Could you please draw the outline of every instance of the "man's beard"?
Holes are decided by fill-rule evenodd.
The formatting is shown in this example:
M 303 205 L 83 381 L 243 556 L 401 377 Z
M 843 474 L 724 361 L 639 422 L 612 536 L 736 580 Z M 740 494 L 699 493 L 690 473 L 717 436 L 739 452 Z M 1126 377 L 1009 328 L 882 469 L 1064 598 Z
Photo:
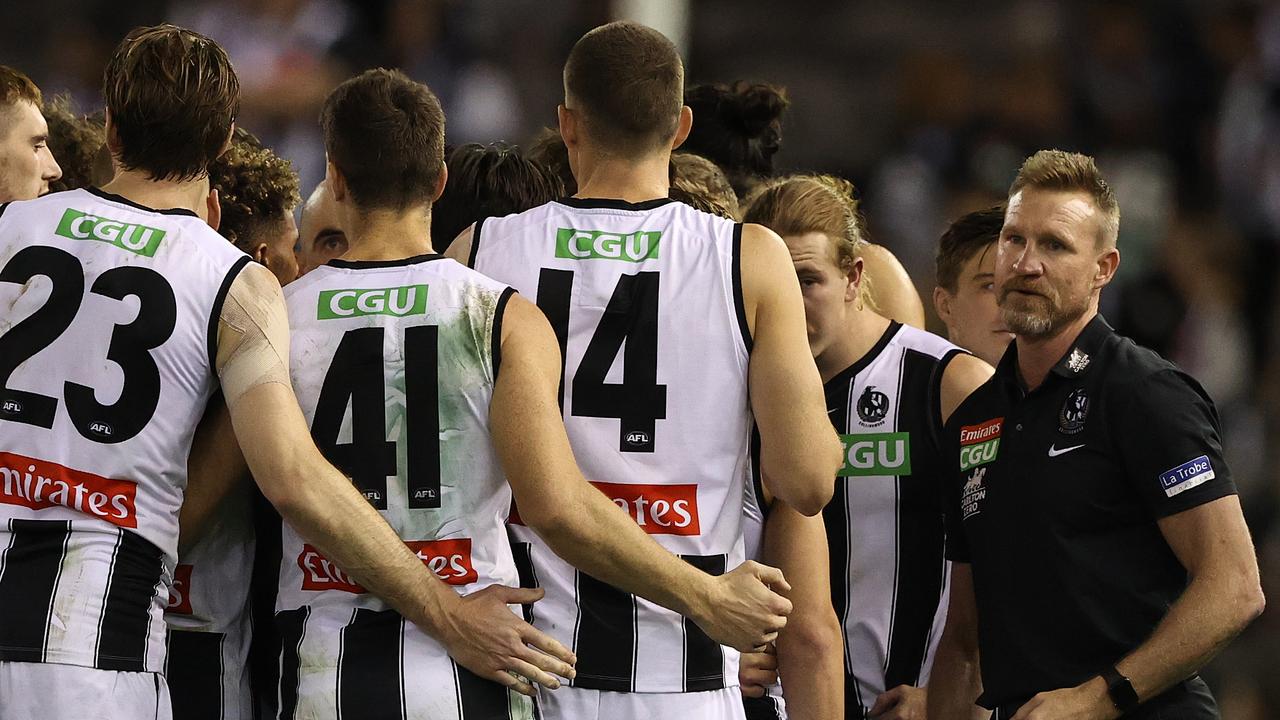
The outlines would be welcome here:
M 1053 298 L 1040 294 L 1029 295 L 1021 294 L 1014 294 L 1013 290 L 1031 290 L 1016 283 L 1008 283 L 1002 292 L 999 303 L 1003 320 L 1009 331 L 1020 337 L 1035 340 L 1053 336 L 1064 326 L 1081 317 L 1087 309 L 1087 301 L 1075 306 L 1070 306 L 1054 302 Z

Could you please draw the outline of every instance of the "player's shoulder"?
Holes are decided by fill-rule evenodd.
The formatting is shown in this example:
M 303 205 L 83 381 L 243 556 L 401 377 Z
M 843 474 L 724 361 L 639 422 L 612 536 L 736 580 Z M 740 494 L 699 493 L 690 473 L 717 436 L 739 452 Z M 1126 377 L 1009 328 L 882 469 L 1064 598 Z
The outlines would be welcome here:
M 909 350 L 941 360 L 947 356 L 965 352 L 963 349 L 946 339 L 931 332 L 908 325 L 901 324 L 893 342 L 905 349 Z

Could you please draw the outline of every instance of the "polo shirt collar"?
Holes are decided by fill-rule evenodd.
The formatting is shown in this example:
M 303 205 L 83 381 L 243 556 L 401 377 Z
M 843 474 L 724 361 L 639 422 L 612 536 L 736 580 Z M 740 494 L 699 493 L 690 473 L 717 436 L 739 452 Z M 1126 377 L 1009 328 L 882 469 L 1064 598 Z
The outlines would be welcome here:
M 1078 377 L 1086 373 L 1096 364 L 1095 360 L 1105 341 L 1114 331 L 1101 314 L 1096 314 L 1078 335 L 1073 345 L 1055 365 L 1051 372 L 1067 379 Z

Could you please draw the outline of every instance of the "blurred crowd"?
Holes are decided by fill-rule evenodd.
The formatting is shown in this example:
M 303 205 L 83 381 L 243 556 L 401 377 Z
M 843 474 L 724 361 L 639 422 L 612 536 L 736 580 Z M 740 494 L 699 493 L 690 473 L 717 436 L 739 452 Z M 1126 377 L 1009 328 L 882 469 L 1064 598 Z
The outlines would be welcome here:
M 665 5 L 685 7 L 689 83 L 761 80 L 786 88 L 789 103 L 776 144 L 776 169 L 833 172 L 852 179 L 861 191 L 872 239 L 900 257 L 927 301 L 933 286 L 933 249 L 949 220 L 1002 200 L 1021 159 L 1038 148 L 1057 147 L 1093 154 L 1116 190 L 1122 209 L 1120 277 L 1103 296 L 1103 311 L 1117 329 L 1179 363 L 1208 387 L 1222 416 L 1228 455 L 1256 541 L 1267 595 L 1280 595 L 1280 308 L 1280 4 L 1231 0 L 1102 1 L 1008 0 L 956 3 L 933 0 L 796 1 L 784 13 L 770 0 L 702 0 Z M 554 126 L 563 58 L 582 31 L 614 17 L 620 8 L 604 0 L 372 0 L 45 0 L 39 3 L 6 3 L 0 30 L 0 62 L 25 70 L 48 95 L 66 94 L 75 113 L 99 110 L 101 69 L 115 42 L 132 26 L 170 20 L 210 35 L 227 49 L 243 84 L 242 124 L 295 164 L 307 193 L 325 172 L 317 117 L 320 103 L 337 82 L 363 67 L 396 66 L 432 87 L 445 107 L 449 145 L 500 140 L 526 145 L 544 126 Z M 1273 607 L 1206 672 L 1229 720 L 1280 717 L 1280 609 Z

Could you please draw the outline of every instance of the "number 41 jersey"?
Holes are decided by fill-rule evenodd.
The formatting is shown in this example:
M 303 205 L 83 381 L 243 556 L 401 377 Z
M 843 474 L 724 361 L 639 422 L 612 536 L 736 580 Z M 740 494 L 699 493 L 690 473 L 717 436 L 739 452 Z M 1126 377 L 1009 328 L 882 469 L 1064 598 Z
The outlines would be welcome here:
M 585 477 L 623 509 L 662 546 L 709 573 L 720 574 L 743 562 L 742 523 L 752 421 L 747 396 L 748 336 L 738 274 L 741 225 L 666 199 L 638 203 L 570 198 L 514 215 L 477 222 L 472 235 L 472 266 L 535 299 L 555 329 L 565 359 L 561 404 L 573 450 Z M 714 642 L 689 620 L 601 582 L 565 563 L 513 516 L 516 557 L 526 584 L 539 583 L 547 595 L 532 608 L 533 624 L 573 648 L 578 658 L 575 686 L 600 690 L 661 693 L 704 691 L 737 685 L 737 653 Z
M 177 517 L 187 483 L 187 461 L 194 431 L 217 381 L 213 366 L 217 320 L 230 282 L 249 259 L 188 210 L 155 211 L 98 190 L 76 190 L 3 206 L 0 222 L 0 498 L 0 660 L 63 663 L 121 671 L 162 671 L 165 654 L 163 614 L 176 559 Z

